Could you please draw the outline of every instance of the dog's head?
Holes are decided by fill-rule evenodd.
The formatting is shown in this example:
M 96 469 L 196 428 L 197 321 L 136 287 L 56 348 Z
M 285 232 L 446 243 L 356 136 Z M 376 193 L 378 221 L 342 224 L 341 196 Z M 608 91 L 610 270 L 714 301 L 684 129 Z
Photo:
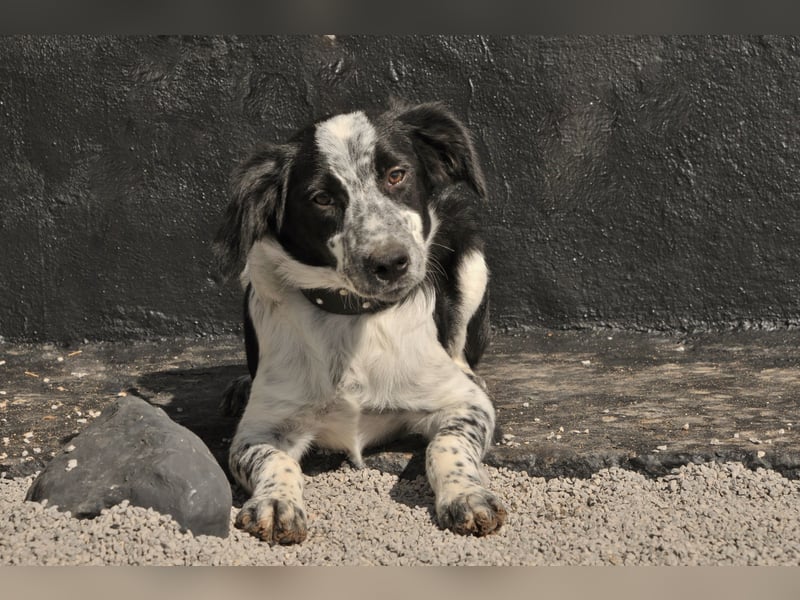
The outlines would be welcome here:
M 369 115 L 361 111 L 333 116 L 302 130 L 287 144 L 264 146 L 238 167 L 233 176 L 231 200 L 214 243 L 224 270 L 230 275 L 241 269 L 253 244 L 265 239 L 275 240 L 299 269 L 311 266 L 328 271 L 317 287 L 341 287 L 361 296 L 391 303 L 401 298 L 425 278 L 429 244 L 436 231 L 430 204 L 438 191 L 447 186 L 463 181 L 483 198 L 486 186 L 471 139 L 465 127 L 441 104 L 433 103 L 412 106 L 395 106 L 381 114 Z

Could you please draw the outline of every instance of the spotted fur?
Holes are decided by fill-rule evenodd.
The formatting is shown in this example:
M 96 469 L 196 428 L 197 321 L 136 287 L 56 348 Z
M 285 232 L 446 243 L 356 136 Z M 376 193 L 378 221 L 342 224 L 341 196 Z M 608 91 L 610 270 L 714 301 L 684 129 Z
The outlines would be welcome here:
M 234 173 L 231 199 L 215 243 L 225 271 L 239 273 L 245 292 L 245 338 L 250 379 L 234 381 L 226 396 L 226 408 L 243 413 L 228 456 L 232 475 L 252 495 L 237 516 L 237 525 L 264 540 L 280 543 L 299 543 L 307 535 L 300 460 L 311 445 L 344 451 L 355 466 L 363 466 L 363 449 L 397 435 L 414 431 L 429 438 L 425 467 L 435 495 L 438 523 L 458 533 L 484 535 L 500 527 L 506 515 L 501 502 L 487 489 L 481 462 L 494 432 L 495 413 L 482 380 L 472 372 L 488 341 L 488 274 L 471 195 L 486 196 L 485 183 L 468 131 L 443 105 L 394 106 L 380 115 L 355 112 L 327 118 L 299 132 L 288 144 L 260 148 Z M 388 306 L 376 312 L 351 315 L 329 313 L 302 292 L 314 289 L 329 290 Z

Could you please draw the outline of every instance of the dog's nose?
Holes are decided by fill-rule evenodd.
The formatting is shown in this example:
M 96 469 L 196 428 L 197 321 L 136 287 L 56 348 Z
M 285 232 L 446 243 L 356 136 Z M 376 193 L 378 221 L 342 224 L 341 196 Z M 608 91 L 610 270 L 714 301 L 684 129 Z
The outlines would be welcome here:
M 409 262 L 409 255 L 403 247 L 394 245 L 385 247 L 367 257 L 365 262 L 369 272 L 382 282 L 392 282 L 398 279 L 408 270 Z

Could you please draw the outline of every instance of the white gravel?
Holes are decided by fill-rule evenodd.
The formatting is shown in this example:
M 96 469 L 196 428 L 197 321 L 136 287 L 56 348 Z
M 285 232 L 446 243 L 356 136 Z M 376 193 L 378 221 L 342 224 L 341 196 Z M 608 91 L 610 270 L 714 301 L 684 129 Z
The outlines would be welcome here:
M 493 485 L 509 510 L 509 518 L 500 533 L 486 538 L 465 538 L 437 528 L 432 519 L 432 495 L 423 477 L 410 482 L 377 470 L 344 468 L 306 478 L 306 500 L 310 519 L 308 539 L 300 546 L 272 547 L 234 529 L 228 539 L 182 534 L 172 519 L 151 511 L 120 504 L 92 521 L 80 521 L 49 507 L 22 501 L 32 478 L 0 481 L 0 564 L 5 565 L 472 565 L 635 565 L 797 565 L 800 561 L 800 484 L 769 470 L 750 471 L 738 464 L 690 465 L 656 481 L 622 469 L 603 470 L 588 480 L 554 479 L 550 481 L 503 469 L 488 469 Z

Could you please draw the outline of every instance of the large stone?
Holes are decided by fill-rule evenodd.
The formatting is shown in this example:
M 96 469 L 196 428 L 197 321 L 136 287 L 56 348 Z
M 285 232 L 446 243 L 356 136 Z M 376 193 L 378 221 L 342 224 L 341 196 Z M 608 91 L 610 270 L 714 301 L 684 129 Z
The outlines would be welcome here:
M 45 500 L 78 518 L 94 518 L 104 509 L 128 500 L 131 504 L 171 515 L 182 527 L 196 535 L 206 534 L 224 537 L 228 536 L 232 501 L 231 488 L 223 471 L 203 442 L 189 430 L 171 420 L 164 411 L 138 398 L 123 397 L 106 409 L 100 417 L 77 436 L 47 466 L 34 481 L 27 493 L 26 500 L 37 501 Z

